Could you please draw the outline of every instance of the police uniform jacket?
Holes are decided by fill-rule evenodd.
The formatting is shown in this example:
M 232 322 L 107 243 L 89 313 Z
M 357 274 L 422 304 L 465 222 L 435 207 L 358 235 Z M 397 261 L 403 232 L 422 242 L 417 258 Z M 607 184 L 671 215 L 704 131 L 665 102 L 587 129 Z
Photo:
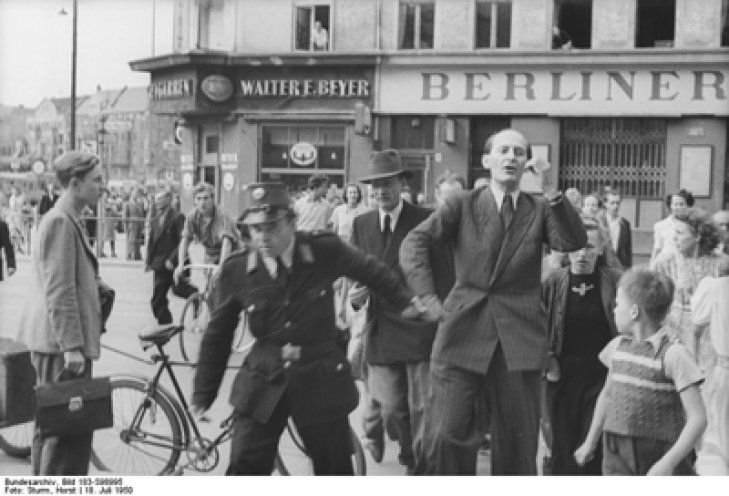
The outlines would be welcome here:
M 207 409 L 213 402 L 225 370 L 240 312 L 247 311 L 249 327 L 256 340 L 234 381 L 230 395 L 230 403 L 237 411 L 262 423 L 268 421 L 275 407 L 285 394 L 296 425 L 310 425 L 344 417 L 357 406 L 358 395 L 344 351 L 337 343 L 332 283 L 340 276 L 347 276 L 385 294 L 402 309 L 408 304 L 413 294 L 392 271 L 375 259 L 347 245 L 332 233 L 317 232 L 313 233 L 296 232 L 293 260 L 284 284 L 270 275 L 259 252 L 253 248 L 233 254 L 224 264 L 215 290 L 217 303 L 202 342 L 194 382 L 193 404 Z M 301 356 L 297 361 L 285 362 L 281 357 L 281 348 L 288 343 L 301 347 Z

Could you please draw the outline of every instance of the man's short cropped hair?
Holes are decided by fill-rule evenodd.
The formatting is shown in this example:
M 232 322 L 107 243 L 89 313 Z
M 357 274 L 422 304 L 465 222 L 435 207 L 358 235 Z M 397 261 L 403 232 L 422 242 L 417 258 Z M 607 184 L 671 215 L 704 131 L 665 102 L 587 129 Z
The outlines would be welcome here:
M 660 324 L 664 320 L 672 305 L 674 292 L 674 283 L 670 278 L 660 273 L 643 268 L 632 268 L 623 274 L 619 282 L 619 288 L 623 289 L 628 298 L 655 324 Z
M 207 193 L 211 198 L 215 198 L 215 194 L 213 186 L 208 183 L 201 182 L 194 186 L 193 193 L 193 198 L 202 193 Z
M 456 183 L 460 184 L 463 190 L 466 190 L 467 188 L 466 180 L 461 175 L 454 173 L 447 169 L 445 172 L 436 178 L 435 185 L 436 189 L 439 189 L 441 184 L 446 183 Z
M 308 183 L 308 189 L 316 189 L 324 185 L 329 183 L 329 179 L 327 175 L 323 174 L 314 174 L 309 178 Z
M 54 163 L 54 170 L 61 187 L 66 188 L 74 177 L 83 180 L 87 173 L 92 170 L 95 166 L 100 164 L 100 160 L 98 156 L 94 154 L 76 151 L 69 151 L 60 156 Z

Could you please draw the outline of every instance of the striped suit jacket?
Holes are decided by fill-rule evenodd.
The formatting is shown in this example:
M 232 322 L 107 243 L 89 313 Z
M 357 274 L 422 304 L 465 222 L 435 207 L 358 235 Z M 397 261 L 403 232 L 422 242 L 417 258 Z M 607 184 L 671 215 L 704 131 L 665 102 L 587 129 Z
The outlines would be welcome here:
M 586 244 L 586 234 L 578 214 L 567 201 L 559 201 L 552 207 L 545 198 L 521 192 L 509 229 L 505 233 L 493 194 L 489 188 L 481 188 L 452 197 L 426 220 L 410 232 L 400 247 L 400 263 L 410 285 L 418 295 L 436 294 L 427 248 L 433 244 L 452 242 L 456 283 L 444 302 L 445 315 L 437 331 L 431 359 L 485 375 L 497 344 L 502 346 L 509 370 L 540 370 L 547 360 L 547 320 L 541 300 L 540 272 L 544 242 L 557 251 L 575 251 Z

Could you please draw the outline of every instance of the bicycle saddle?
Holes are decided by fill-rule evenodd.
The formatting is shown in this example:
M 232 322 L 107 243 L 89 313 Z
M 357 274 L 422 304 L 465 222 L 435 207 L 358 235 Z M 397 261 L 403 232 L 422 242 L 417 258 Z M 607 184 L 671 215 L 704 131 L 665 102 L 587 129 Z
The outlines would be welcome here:
M 151 325 L 146 327 L 140 331 L 138 336 L 140 340 L 162 345 L 166 343 L 175 335 L 185 328 L 181 325 L 175 324 L 165 324 L 161 325 Z

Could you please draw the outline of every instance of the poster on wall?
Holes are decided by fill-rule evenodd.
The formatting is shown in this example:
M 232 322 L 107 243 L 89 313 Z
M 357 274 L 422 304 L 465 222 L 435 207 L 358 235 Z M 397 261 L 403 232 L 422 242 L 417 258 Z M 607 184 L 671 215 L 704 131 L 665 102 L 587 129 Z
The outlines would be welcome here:
M 183 186 L 185 190 L 191 190 L 193 186 L 193 174 L 188 172 L 183 174 Z
M 711 197 L 712 155 L 713 149 L 711 145 L 681 145 L 679 179 L 679 188 L 688 190 L 692 193 L 694 197 Z

